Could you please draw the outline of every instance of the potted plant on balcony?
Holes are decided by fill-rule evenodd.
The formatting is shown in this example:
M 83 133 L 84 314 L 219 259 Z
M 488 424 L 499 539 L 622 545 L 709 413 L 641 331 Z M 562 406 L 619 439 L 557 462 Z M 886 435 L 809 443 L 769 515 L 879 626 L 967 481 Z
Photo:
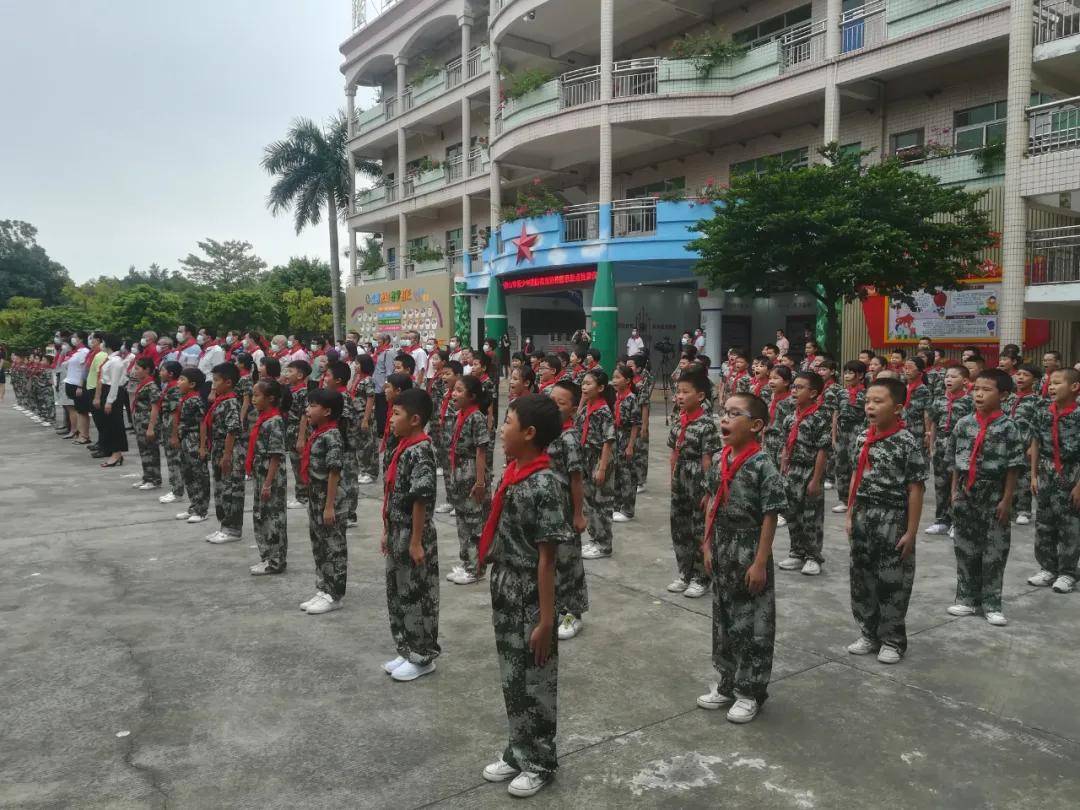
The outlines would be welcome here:
M 1005 141 L 1001 139 L 996 139 L 973 152 L 979 174 L 988 175 L 999 173 L 1005 162 Z
M 520 219 L 533 218 L 559 213 L 566 204 L 566 200 L 550 189 L 543 185 L 539 178 L 533 178 L 532 184 L 519 190 L 514 204 L 503 206 L 501 213 L 502 222 L 512 222 Z
M 408 257 L 409 261 L 415 264 L 437 261 L 443 261 L 444 255 L 441 246 L 429 247 L 425 245 L 411 248 Z
M 539 68 L 527 68 L 518 72 L 506 74 L 503 78 L 504 86 L 501 93 L 501 101 L 504 102 L 508 99 L 517 99 L 534 90 L 539 88 L 554 78 L 552 73 Z
M 419 63 L 417 72 L 410 81 L 410 86 L 415 87 L 421 85 L 439 73 L 443 69 L 428 57 L 423 56 Z
M 675 58 L 690 60 L 703 78 L 707 78 L 716 67 L 728 64 L 740 56 L 745 52 L 745 47 L 723 36 L 720 28 L 695 33 L 689 33 L 674 42 L 671 47 L 671 53 Z
M 900 163 L 904 164 L 922 160 L 926 157 L 925 147 L 922 145 L 914 145 L 912 146 L 900 148 L 895 151 L 894 156 Z
M 416 161 L 411 172 L 414 175 L 418 175 L 433 171 L 440 168 L 440 163 L 427 156 L 424 156 Z

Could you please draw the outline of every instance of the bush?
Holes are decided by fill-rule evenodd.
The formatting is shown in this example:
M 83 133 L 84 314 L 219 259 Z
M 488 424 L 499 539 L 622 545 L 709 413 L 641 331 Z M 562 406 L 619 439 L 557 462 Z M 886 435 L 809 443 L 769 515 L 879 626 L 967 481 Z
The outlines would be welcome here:
M 526 218 L 533 218 L 560 212 L 566 203 L 562 197 L 542 184 L 539 178 L 534 178 L 531 185 L 523 189 L 519 189 L 515 203 L 502 208 L 501 217 L 503 222 L 510 222 Z
M 689 59 L 703 77 L 708 77 L 713 69 L 731 62 L 746 52 L 743 46 L 723 37 L 720 28 L 695 34 L 689 33 L 672 43 L 671 52 L 677 59 Z
M 504 98 L 517 99 L 534 90 L 539 88 L 554 78 L 552 73 L 539 68 L 529 68 L 516 73 L 509 74 L 504 79 L 504 85 L 503 94 Z

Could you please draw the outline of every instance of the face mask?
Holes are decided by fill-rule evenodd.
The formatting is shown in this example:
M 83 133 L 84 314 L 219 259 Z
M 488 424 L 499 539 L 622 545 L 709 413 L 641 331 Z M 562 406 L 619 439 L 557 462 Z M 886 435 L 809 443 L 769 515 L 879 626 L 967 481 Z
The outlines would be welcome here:
M 141 338 L 140 341 L 140 346 L 145 347 L 148 345 L 148 340 L 145 338 Z
M 404 347 L 406 347 L 410 345 L 410 340 L 407 338 L 400 338 L 399 341 L 399 346 Z
M 63 344 L 62 343 L 62 337 L 59 335 L 55 335 L 53 341 L 54 339 L 54 344 L 59 345 Z
M 683 337 L 681 340 L 682 344 L 685 345 L 690 343 L 690 338 L 688 337 Z
M 235 342 L 235 338 L 231 335 L 226 337 L 226 345 L 231 345 Z
M 289 348 L 293 348 L 294 344 L 294 341 L 290 339 L 286 341 L 286 346 Z M 277 345 L 280 350 L 280 344 L 277 344 Z
M 456 341 L 450 341 L 449 346 L 454 349 L 457 349 L 459 345 L 460 344 Z
M 206 335 L 199 334 L 196 339 L 197 344 L 201 346 L 205 343 L 207 339 Z
M 177 332 L 175 336 L 177 341 L 179 343 L 183 342 L 184 338 L 184 336 L 182 332 Z
M 430 353 L 435 350 L 435 344 L 433 343 L 429 343 L 425 344 L 425 350 L 429 353 Z
M 320 346 L 316 343 L 311 343 L 309 348 L 313 351 L 317 351 L 319 347 Z
M 358 347 L 357 351 L 358 355 L 363 355 L 367 354 L 367 349 L 361 346 L 362 347 Z

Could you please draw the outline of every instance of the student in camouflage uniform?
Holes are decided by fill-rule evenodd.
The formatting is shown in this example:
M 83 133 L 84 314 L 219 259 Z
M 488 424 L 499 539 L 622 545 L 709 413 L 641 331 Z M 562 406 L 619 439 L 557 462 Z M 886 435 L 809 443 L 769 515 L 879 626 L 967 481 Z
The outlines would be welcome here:
M 360 415 L 360 429 L 357 435 L 355 450 L 359 472 L 359 484 L 371 484 L 378 478 L 379 472 L 378 447 L 379 441 L 375 416 L 375 410 L 374 363 L 369 354 L 357 355 L 354 374 L 350 382 L 350 390 Z
M 980 605 L 989 624 L 1002 625 L 1007 623 L 1002 611 L 1002 582 L 1010 546 L 1010 515 L 1018 473 L 1025 463 L 1023 444 L 1015 423 L 999 411 L 1001 399 L 1013 386 L 1010 376 L 999 369 L 989 369 L 977 375 L 972 393 L 976 411 L 957 422 L 950 439 L 946 461 L 953 468 L 953 507 L 955 552 L 957 561 L 957 586 L 956 603 L 947 609 L 954 616 L 971 616 Z
M 926 534 L 939 535 L 948 533 L 952 524 L 952 481 L 953 471 L 947 462 L 949 439 L 956 424 L 974 410 L 974 403 L 968 391 L 969 372 L 961 363 L 953 363 L 945 370 L 943 394 L 934 400 L 929 412 L 932 424 L 933 458 L 933 467 L 935 494 L 935 516 L 933 524 L 926 529 Z
M 1038 417 L 1038 413 L 1046 407 L 1036 389 L 1042 371 L 1038 367 L 1026 363 L 1019 366 L 1013 376 L 1016 392 L 1009 397 L 1002 410 L 1017 424 L 1026 455 L 1029 451 L 1034 437 L 1035 422 Z M 1031 522 L 1032 506 L 1031 465 L 1027 462 L 1020 473 L 1016 488 L 1014 506 L 1015 518 L 1017 525 L 1027 525 Z
M 482 350 L 474 355 L 480 370 L 474 369 L 473 373 L 480 381 L 482 385 L 487 404 L 484 408 L 489 435 L 489 440 L 486 446 L 487 460 L 487 467 L 489 471 L 493 469 L 493 465 L 496 431 L 499 424 L 499 389 L 497 376 L 494 372 L 494 364 L 492 358 Z
M 768 416 L 766 404 L 751 393 L 730 395 L 720 412 L 720 430 L 725 444 L 718 463 L 711 466 L 706 479 L 710 498 L 703 545 L 704 565 L 713 576 L 712 660 L 719 679 L 709 693 L 698 698 L 698 706 L 715 710 L 733 703 L 727 719 L 740 724 L 753 720 L 766 698 L 772 669 L 776 618 L 772 548 L 777 516 L 787 503 L 783 480 L 758 442 Z
M 907 387 L 897 379 L 881 379 L 867 387 L 865 394 L 869 427 L 858 436 L 854 449 L 856 465 L 849 496 L 846 530 L 850 540 L 850 587 L 852 612 L 861 632 L 860 639 L 846 647 L 849 653 L 859 655 L 877 652 L 879 662 L 897 664 L 907 649 L 906 618 L 916 567 L 915 546 L 927 475 L 924 455 L 916 439 L 904 428 L 900 419 Z
M 401 391 L 413 389 L 413 379 L 409 374 L 402 372 L 395 372 L 387 377 L 383 387 L 383 391 L 386 402 L 388 414 L 392 412 L 393 403 Z M 390 427 L 389 419 L 385 419 L 384 424 L 384 429 L 379 445 L 380 463 L 382 471 L 385 474 L 399 440 Z M 406 355 L 410 361 L 413 359 Z
M 440 375 L 445 392 L 438 409 L 433 416 L 433 421 L 439 424 L 435 449 L 438 467 L 443 471 L 443 483 L 446 494 L 446 501 L 436 507 L 436 513 L 443 514 L 453 512 L 452 485 L 452 473 L 449 461 L 449 452 L 457 416 L 453 393 L 457 381 L 462 375 L 462 367 L 460 362 L 452 360 L 443 365 Z
M 216 544 L 239 541 L 242 534 L 245 492 L 244 483 L 244 455 L 239 451 L 241 428 L 239 399 L 235 393 L 235 386 L 239 379 L 239 371 L 233 363 L 225 362 L 213 367 L 212 400 L 204 420 L 204 440 L 210 456 L 215 512 L 221 528 L 207 537 L 208 541 Z
M 477 582 L 477 552 L 479 540 L 490 506 L 490 491 L 491 471 L 488 466 L 490 435 L 487 424 L 489 402 L 480 379 L 473 375 L 464 375 L 456 382 L 452 393 L 456 415 L 451 431 L 449 454 L 450 488 L 451 503 L 456 514 L 460 564 L 448 576 L 449 581 L 464 585 Z
M 299 606 L 310 615 L 322 614 L 339 609 L 346 590 L 347 558 L 345 504 L 346 496 L 341 480 L 347 446 L 338 425 L 343 406 L 343 399 L 340 393 L 326 389 L 312 389 L 307 396 L 306 422 L 311 426 L 301 453 L 301 481 L 310 496 L 307 505 L 309 533 L 315 565 L 317 593 L 313 597 Z
M 678 572 L 678 576 L 666 589 L 672 593 L 682 593 L 690 599 L 705 595 L 711 578 L 704 568 L 702 541 L 704 535 L 704 515 L 701 504 L 706 492 L 706 475 L 711 465 L 713 455 L 720 450 L 720 437 L 713 418 L 703 410 L 703 402 L 711 396 L 711 383 L 702 371 L 689 370 L 683 373 L 676 384 L 676 397 L 679 407 L 679 419 L 671 428 L 667 444 L 671 451 L 670 461 L 671 479 L 670 528 Z
M 282 574 L 286 569 L 288 548 L 286 503 L 287 479 L 285 460 L 287 451 L 286 422 L 288 389 L 275 379 L 265 377 L 253 387 L 252 400 L 257 417 L 249 438 L 244 470 L 253 480 L 252 524 L 261 562 L 250 567 L 250 573 L 255 576 Z
M 925 462 L 928 468 L 930 461 L 930 452 L 927 443 L 931 430 L 929 412 L 933 399 L 933 395 L 930 386 L 926 384 L 924 372 L 925 366 L 923 358 L 916 356 L 903 362 L 903 376 L 906 381 L 908 391 L 903 418 L 907 429 L 921 444 L 924 449 Z
M 439 567 L 436 530 L 433 522 L 436 482 L 434 447 L 424 428 L 432 414 L 432 400 L 424 390 L 412 389 L 400 393 L 389 416 L 399 440 L 387 471 L 383 510 L 384 529 L 382 551 L 386 558 L 386 594 L 390 627 L 398 656 L 382 666 L 396 681 L 410 681 L 434 671 L 434 660 L 440 653 L 438 638 L 439 616 Z
M 285 381 L 290 391 L 290 404 L 287 422 L 286 438 L 294 482 L 294 499 L 286 504 L 289 509 L 304 509 L 308 499 L 308 494 L 300 478 L 300 454 L 306 439 L 306 417 L 307 399 L 311 389 L 309 378 L 312 370 L 310 364 L 302 360 L 297 360 L 289 363 L 283 372 Z
M 819 398 L 821 408 L 825 413 L 830 426 L 830 440 L 826 458 L 826 466 L 825 489 L 832 489 L 836 474 L 835 469 L 837 450 L 835 444 L 836 433 L 835 429 L 836 415 L 839 409 L 839 399 L 843 395 L 842 386 L 837 383 L 838 365 L 831 357 L 821 356 L 815 370 L 822 379 L 822 388 Z
M 166 361 L 159 367 L 159 379 L 161 383 L 161 393 L 153 408 L 149 422 L 147 435 L 149 439 L 158 441 L 163 444 L 169 481 L 169 491 L 159 498 L 160 503 L 171 503 L 183 498 L 185 493 L 180 447 L 174 447 L 170 440 L 171 430 L 180 401 L 181 394 L 177 384 L 183 368 L 177 361 Z
M 771 370 L 769 378 L 770 398 L 768 405 L 769 409 L 769 420 L 763 432 L 763 445 L 775 467 L 779 469 L 785 437 L 784 424 L 794 406 L 790 388 L 793 378 L 793 372 L 786 366 L 778 365 Z M 778 520 L 778 525 L 784 525 L 784 520 L 782 515 Z
M 613 411 L 616 442 L 613 456 L 614 472 L 613 522 L 626 522 L 635 516 L 637 485 L 634 463 L 634 450 L 641 427 L 641 417 L 638 402 L 633 389 L 633 372 L 627 365 L 618 365 L 613 373 L 612 384 L 616 392 L 616 399 Z
M 781 570 L 799 570 L 806 575 L 818 575 L 823 561 L 824 479 L 827 449 L 831 441 L 831 420 L 821 408 L 819 400 L 823 381 L 816 372 L 800 372 L 795 375 L 791 390 L 794 407 L 783 423 L 784 448 L 781 452 L 781 469 L 787 485 L 787 513 L 790 541 L 789 556 L 777 565 Z
M 235 363 L 239 372 L 239 378 L 235 387 L 235 392 L 240 404 L 240 436 L 238 447 L 241 457 L 246 457 L 247 447 L 247 442 L 255 417 L 255 413 L 252 404 L 252 397 L 254 381 L 252 374 L 253 362 L 251 355 L 239 350 L 235 355 Z
M 833 513 L 846 513 L 851 479 L 855 464 L 854 443 L 866 425 L 865 406 L 865 387 L 866 365 L 858 360 L 845 363 L 843 374 L 843 386 L 837 386 L 833 421 L 834 467 L 835 485 L 839 503 L 832 508 Z
M 583 544 L 582 555 L 586 560 L 611 556 L 613 549 L 612 525 L 614 506 L 614 472 L 613 461 L 615 442 L 614 416 L 612 410 L 615 398 L 606 373 L 599 367 L 586 372 L 582 379 L 582 400 L 576 419 L 576 424 L 580 434 L 584 469 L 583 477 L 585 509 L 590 540 Z
M 141 357 L 135 361 L 132 371 L 132 379 L 137 383 L 131 398 L 132 418 L 136 442 L 140 456 L 142 468 L 141 481 L 134 487 L 144 490 L 159 488 L 162 482 L 160 450 L 156 435 L 151 428 L 151 418 L 154 407 L 160 396 L 160 391 L 154 380 L 154 363 L 149 357 Z
M 203 401 L 198 392 L 205 380 L 204 374 L 195 367 L 184 368 L 179 377 L 177 388 L 181 397 L 173 416 L 172 434 L 170 440 L 171 447 L 179 449 L 184 483 L 189 499 L 188 509 L 178 514 L 176 519 L 185 519 L 193 523 L 205 521 L 208 512 L 210 493 L 210 481 L 206 457 L 201 451 L 200 435 L 205 408 Z
M 649 366 L 648 354 L 642 353 L 630 358 L 627 363 L 634 375 L 635 395 L 639 404 L 641 427 L 635 444 L 633 465 L 635 481 L 639 492 L 644 490 L 647 482 L 649 461 L 649 422 L 654 382 Z
M 361 433 L 361 414 L 354 399 L 350 394 L 348 385 L 351 375 L 350 365 L 340 360 L 330 360 L 326 366 L 324 387 L 342 394 L 343 408 L 338 427 L 350 451 L 345 454 L 341 480 L 341 487 L 345 494 L 347 527 L 356 526 L 358 521 L 357 510 L 359 495 L 358 481 L 359 469 L 355 449 Z
M 1080 411 L 1077 407 L 1077 398 L 1080 394 L 1080 375 L 1073 369 L 1059 369 L 1052 372 L 1048 392 L 1052 399 L 1051 403 L 1038 411 L 1033 434 L 1033 482 L 1037 497 L 1035 556 L 1041 570 L 1028 579 L 1029 584 L 1043 587 L 1052 586 L 1056 593 L 1069 593 L 1074 589 L 1080 555 Z
M 581 549 L 581 536 L 588 526 L 583 509 L 585 465 L 581 444 L 580 433 L 574 422 L 580 401 L 580 389 L 570 380 L 561 380 L 553 386 L 550 396 L 558 408 L 562 422 L 562 432 L 548 447 L 547 452 L 551 459 L 551 468 L 564 488 L 566 525 L 571 528 L 564 543 L 559 544 L 556 556 L 556 602 L 559 614 L 558 636 L 560 640 L 570 640 L 581 631 L 582 617 L 589 607 L 588 593 Z
M 36 415 L 45 422 L 51 425 L 55 419 L 55 399 L 53 385 L 53 378 L 50 365 L 45 355 L 40 355 L 36 366 L 33 380 L 36 405 Z
M 560 412 L 551 398 L 541 395 L 529 395 L 516 400 L 503 431 L 504 449 L 509 462 L 484 530 L 481 563 L 490 560 L 493 565 L 490 579 L 493 619 L 509 728 L 509 741 L 500 759 L 484 768 L 483 777 L 492 783 L 512 779 L 508 791 L 517 797 L 532 796 L 551 780 L 558 766 L 556 750 L 558 660 L 558 638 L 554 631 L 557 546 L 568 540 L 563 489 L 544 451 L 560 435 Z

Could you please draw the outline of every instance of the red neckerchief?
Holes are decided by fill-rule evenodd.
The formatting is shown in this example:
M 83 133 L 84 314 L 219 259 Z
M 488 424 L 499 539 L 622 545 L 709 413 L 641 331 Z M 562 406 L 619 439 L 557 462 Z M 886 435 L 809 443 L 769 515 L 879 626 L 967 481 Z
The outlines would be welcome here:
M 270 408 L 265 411 L 260 413 L 249 435 L 248 445 L 245 460 L 245 468 L 246 474 L 251 475 L 252 473 L 257 441 L 262 424 L 272 418 L 281 416 L 281 412 L 276 408 Z
M 175 351 L 182 352 L 188 348 L 196 344 L 195 338 L 189 337 L 184 343 L 176 347 Z
M 177 380 L 174 380 L 165 382 L 158 400 L 159 406 L 164 403 L 170 390 L 178 385 Z
M 763 389 L 768 383 L 768 377 L 763 378 L 757 377 L 753 377 L 751 381 L 751 387 L 754 395 L 760 397 Z
M 592 415 L 603 408 L 607 407 L 607 401 L 599 397 L 591 403 L 587 404 L 583 422 L 581 445 L 586 447 L 590 424 Z
M 556 382 L 563 381 L 573 382 L 572 374 L 569 369 L 564 369 L 560 376 L 556 380 Z
M 190 391 L 183 395 L 177 408 L 174 414 L 175 423 L 179 426 L 181 419 L 181 415 L 185 401 L 198 396 L 198 391 Z
M 905 401 L 905 408 L 910 405 L 912 395 L 923 383 L 921 379 L 918 379 L 913 382 L 909 382 L 907 386 L 907 395 Z
M 93 361 L 98 354 L 102 353 L 102 349 L 89 349 L 89 352 L 84 362 L 85 373 L 88 378 Z
M 139 383 L 137 385 L 133 392 L 132 399 L 137 402 L 138 396 L 140 391 L 150 383 L 154 382 L 153 375 L 147 377 Z
M 209 340 L 200 346 L 200 350 L 199 359 L 201 360 L 205 355 L 208 350 L 213 347 L 220 345 L 220 341 L 216 340 Z
M 632 392 L 629 387 L 622 393 L 617 393 L 616 398 L 616 402 L 614 412 L 614 420 L 616 429 L 621 428 L 621 404 L 630 396 Z
M 208 408 L 206 413 L 203 418 L 203 423 L 206 429 L 206 434 L 208 447 L 212 446 L 212 435 L 211 431 L 213 414 L 217 406 L 221 403 L 228 400 L 237 398 L 235 392 L 229 392 L 228 394 L 215 398 Z
M 440 421 L 445 421 L 446 416 L 449 406 L 452 401 L 452 394 L 448 391 L 441 402 L 440 409 Z
M 799 428 L 803 420 L 817 411 L 820 407 L 820 402 L 815 402 L 801 411 L 797 407 L 794 412 L 794 419 L 787 438 L 783 454 L 782 472 L 786 472 L 789 464 L 791 453 L 797 441 Z
M 290 393 L 295 394 L 301 390 L 307 388 L 307 381 L 305 381 L 298 383 L 295 385 L 290 387 Z
M 970 490 L 975 482 L 977 474 L 977 463 L 989 426 L 998 418 L 1003 415 L 999 409 L 989 414 L 984 415 L 976 411 L 975 415 L 979 425 L 979 431 L 972 446 L 966 483 L 966 489 Z
M 954 403 L 968 394 L 965 390 L 954 395 L 953 392 L 946 391 L 946 412 L 947 418 L 945 426 L 945 430 L 950 430 L 951 426 L 951 416 Z
M 702 416 L 704 412 L 703 408 L 700 404 L 695 410 L 688 412 L 680 413 L 680 430 L 676 440 L 676 452 L 680 451 L 685 441 L 685 437 L 688 426 Z
M 823 387 L 818 399 L 818 403 L 824 403 L 825 395 L 829 387 L 835 384 L 835 380 L 831 379 L 825 379 L 823 382 Z
M 337 429 L 338 425 L 337 421 L 333 420 L 329 420 L 316 428 L 308 438 L 301 453 L 301 457 L 299 473 L 301 482 L 307 486 L 310 482 L 310 457 L 312 448 L 314 443 L 317 438 L 332 429 Z
M 751 441 L 749 445 L 745 448 L 732 460 L 732 450 L 731 446 L 725 446 L 721 452 L 720 465 L 720 483 L 707 519 L 704 538 L 709 543 L 717 515 L 721 506 L 727 502 L 730 494 L 730 487 L 736 474 L 743 464 L 759 452 L 761 448 L 757 442 Z
M 1032 391 L 1024 393 L 1016 393 L 1012 406 L 1010 410 L 1010 417 L 1015 419 L 1016 412 L 1021 400 L 1025 397 L 1034 395 Z
M 251 370 L 244 368 L 239 368 L 238 370 L 241 378 L 247 378 L 251 376 Z
M 557 380 L 542 385 L 540 390 L 544 395 L 549 395 L 554 386 Z
M 477 379 L 482 383 L 488 382 L 490 379 L 489 375 L 486 372 L 482 375 L 477 376 Z
M 360 373 L 354 376 L 349 385 L 348 390 L 351 397 L 355 398 L 357 388 L 362 381 L 371 375 Z
M 1050 377 L 1053 372 L 1047 372 L 1044 376 L 1041 384 L 1041 388 L 1040 395 L 1044 398 L 1048 396 L 1048 389 Z
M 872 445 L 897 433 L 905 427 L 903 420 L 899 420 L 894 426 L 878 434 L 876 425 L 871 425 L 868 429 L 865 442 L 859 456 L 856 469 L 850 486 L 848 502 L 848 510 L 854 509 L 856 495 L 865 471 L 869 466 L 869 455 Z
M 517 485 L 538 471 L 549 468 L 551 461 L 550 456 L 546 453 L 541 453 L 535 460 L 518 469 L 517 460 L 512 460 L 507 464 L 501 482 L 492 499 L 489 515 L 486 521 L 479 541 L 478 558 L 478 563 L 483 564 L 497 530 L 504 504 L 506 492 L 510 486 Z
M 388 412 L 385 418 L 384 428 L 379 450 L 380 453 L 385 452 L 387 447 L 391 430 L 391 423 L 392 407 L 388 407 Z
M 478 405 L 471 404 L 463 409 L 457 414 L 455 426 L 452 436 L 452 440 L 449 449 L 449 458 L 451 470 L 456 469 L 456 449 L 464 427 L 465 421 L 474 413 L 479 411 Z
M 400 441 L 395 450 L 385 473 L 384 490 L 384 496 L 382 512 L 384 523 L 388 520 L 388 512 L 390 496 L 395 484 L 399 458 L 406 449 L 421 442 L 430 440 L 428 434 L 422 432 L 406 438 Z
M 849 406 L 854 407 L 856 403 L 858 394 L 860 391 L 864 390 L 864 386 L 861 384 L 857 384 L 854 386 L 850 386 L 846 388 L 848 398 Z
M 1059 411 L 1056 401 L 1050 404 L 1049 409 L 1052 416 L 1051 433 L 1051 439 L 1053 458 L 1053 463 L 1056 471 L 1060 476 L 1063 471 L 1063 465 L 1060 452 L 1059 431 L 1059 423 L 1060 419 L 1068 415 L 1077 409 L 1077 403 L 1073 401 Z
M 750 379 L 750 374 L 744 370 L 741 372 L 736 371 L 731 378 L 730 384 L 732 388 L 736 387 L 741 379 L 745 378 Z
M 775 416 L 778 405 L 783 401 L 789 398 L 791 395 L 790 388 L 788 391 L 782 394 L 774 394 L 771 399 L 769 407 L 769 423 L 773 424 L 775 420 Z
M 568 430 L 572 429 L 575 425 L 573 417 L 563 422 L 562 427 L 562 433 L 564 433 Z
M 70 350 L 66 350 L 62 352 L 58 352 L 55 356 L 52 364 L 52 368 L 56 369 L 72 352 Z

